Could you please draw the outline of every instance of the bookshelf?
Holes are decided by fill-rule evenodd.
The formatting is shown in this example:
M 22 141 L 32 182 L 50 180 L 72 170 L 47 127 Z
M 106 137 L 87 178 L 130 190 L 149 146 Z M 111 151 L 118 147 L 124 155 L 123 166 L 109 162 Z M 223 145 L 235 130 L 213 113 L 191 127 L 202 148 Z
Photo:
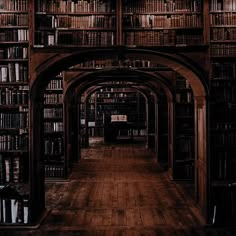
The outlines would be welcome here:
M 91 47 L 111 46 L 115 44 L 116 32 L 115 28 L 116 24 L 115 1 L 103 1 L 99 0 L 91 1 L 87 0 L 81 1 L 74 1 L 70 0 L 66 1 L 48 1 L 40 0 L 35 5 L 35 45 L 40 47 L 57 45 L 64 46 L 81 46 L 85 47 L 87 46 Z
M 108 143 L 114 133 L 114 137 L 114 141 L 117 139 L 127 137 L 132 138 L 136 136 L 145 136 L 145 117 L 143 117 L 145 109 L 145 104 L 140 94 L 130 87 L 126 87 L 126 83 L 117 81 L 118 82 L 113 82 L 113 87 L 104 88 L 97 92 L 96 100 L 97 114 L 98 114 L 97 119 L 101 120 L 103 116 L 104 134 L 104 138 Z M 124 125 L 120 124 L 120 127 L 111 124 L 117 124 L 121 122 L 127 123 Z M 113 132 L 112 134 L 105 132 L 107 131 L 111 131 L 113 126 Z M 124 116 L 124 119 L 121 117 Z
M 28 131 L 28 94 L 29 90 L 28 61 L 28 1 L 24 0 L 10 1 L 2 0 L 0 3 L 0 225 L 26 225 L 30 222 L 29 213 L 29 197 L 30 193 L 29 188 L 29 157 L 28 148 L 29 144 Z
M 88 147 L 89 145 L 89 137 L 102 137 L 104 132 L 103 131 L 103 127 L 102 120 L 98 120 L 97 118 L 96 107 L 96 92 L 94 92 L 89 95 L 83 94 L 81 99 L 80 106 L 80 115 L 81 127 L 80 125 L 81 131 L 81 147 Z
M 118 81 L 112 81 L 99 84 L 97 90 L 91 94 L 88 98 L 88 102 L 86 104 L 84 99 L 82 99 L 81 106 L 81 121 L 83 130 L 84 130 L 87 122 L 89 132 L 89 136 L 104 136 L 104 140 L 107 141 L 108 133 L 107 135 L 108 130 L 111 130 L 111 125 L 110 127 L 112 121 L 116 122 L 123 121 L 121 118 L 123 116 L 127 118 L 123 122 L 127 125 L 123 127 L 125 128 L 116 129 L 116 137 L 114 141 L 121 136 L 126 137 L 132 138 L 136 136 L 146 136 L 145 113 L 145 103 L 144 99 L 141 94 L 136 91 L 130 87 L 132 83 L 128 86 L 126 82 Z M 84 114 L 87 109 L 87 115 Z M 85 109 L 85 105 L 87 108 Z
M 236 218 L 236 190 L 235 185 L 236 177 L 235 173 L 236 167 L 236 160 L 234 155 L 236 148 L 236 114 L 236 79 L 236 65 L 235 61 L 236 51 L 236 30 L 235 26 L 236 20 L 236 5 L 235 1 L 219 1 L 212 0 L 210 8 L 210 19 L 211 65 L 210 92 L 210 116 L 211 122 L 210 126 L 211 164 L 211 210 L 212 222 L 216 224 L 232 224 Z
M 193 95 L 192 90 L 187 80 L 186 79 L 176 74 L 175 87 L 176 96 L 175 111 L 175 147 L 176 147 L 174 164 L 175 168 L 174 175 L 174 179 L 193 180 L 194 176 L 194 164 L 195 160 L 194 153 L 194 110 Z
M 234 57 L 236 53 L 236 48 L 235 44 L 236 36 L 236 3 L 233 1 L 223 1 L 219 0 L 221 1 L 211 1 L 210 14 L 210 23 L 211 27 L 210 31 L 211 45 L 211 56 L 214 57 L 218 57 L 216 56 L 223 57 Z
M 160 0 L 150 1 L 129 1 L 125 0 L 122 7 L 123 45 L 150 46 L 182 46 L 203 44 L 203 29 L 202 6 L 201 1 L 196 0 L 192 1 L 169 0 L 165 1 Z M 149 38 L 149 40 L 145 39 Z
M 35 5 L 35 36 L 34 45 L 38 47 L 51 46 L 66 46 L 95 47 L 112 46 L 116 45 L 120 38 L 122 38 L 122 44 L 129 46 L 185 46 L 200 45 L 204 43 L 203 34 L 203 8 L 200 0 L 189 1 L 171 0 L 161 1 L 163 0 L 147 1 L 123 1 L 122 8 L 116 11 L 116 1 L 103 1 L 99 0 L 89 1 L 77 1 L 67 0 L 69 1 L 48 2 L 41 0 Z M 118 22 L 122 22 L 122 26 L 116 27 Z M 145 40 L 148 36 L 149 40 Z
M 65 168 L 64 145 L 64 139 L 63 108 L 63 78 L 62 73 L 54 78 L 51 79 L 49 84 L 48 84 L 44 94 L 44 152 L 45 176 L 47 179 L 52 178 L 65 178 Z

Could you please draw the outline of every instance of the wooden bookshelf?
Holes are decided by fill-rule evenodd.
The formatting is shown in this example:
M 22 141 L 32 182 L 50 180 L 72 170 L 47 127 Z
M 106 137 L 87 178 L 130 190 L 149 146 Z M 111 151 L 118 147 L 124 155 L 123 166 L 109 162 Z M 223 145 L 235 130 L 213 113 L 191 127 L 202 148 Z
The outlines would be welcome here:
M 107 139 L 106 134 L 106 130 L 110 129 L 107 122 L 111 123 L 112 116 L 120 116 L 124 115 L 127 118 L 125 123 L 132 123 L 132 127 L 128 128 L 117 130 L 117 138 L 124 136 L 128 137 L 141 136 L 146 136 L 145 113 L 145 104 L 143 99 L 139 93 L 132 88 L 128 88 L 125 82 L 118 81 L 114 81 L 100 84 L 98 89 L 93 93 L 89 96 L 86 111 L 87 109 L 86 119 L 85 116 L 85 108 L 86 104 L 84 100 L 82 100 L 81 107 L 82 128 L 84 129 L 87 121 L 87 124 L 89 132 L 89 136 L 104 136 L 105 141 Z M 141 115 L 141 110 L 142 112 L 143 115 Z
M 30 223 L 28 202 L 30 193 L 29 190 L 29 157 L 28 150 L 29 146 L 28 123 L 28 94 L 29 90 L 28 61 L 28 21 L 28 5 L 26 0 L 8 1 L 4 0 L 0 2 L 0 93 L 0 182 L 0 225 L 26 225 Z
M 187 80 L 177 74 L 175 76 L 175 97 L 176 101 L 175 106 L 175 148 L 174 171 L 174 179 L 189 180 L 194 180 L 194 164 L 195 160 L 194 153 L 194 108 L 193 95 L 192 90 Z
M 35 46 L 41 46 L 39 47 L 58 45 L 63 46 L 67 45 L 72 46 L 79 46 L 88 47 L 99 46 L 111 46 L 115 44 L 116 31 L 115 28 L 116 24 L 115 3 L 112 1 L 105 1 L 98 0 L 94 1 L 61 1 L 55 2 L 51 1 L 46 3 L 46 1 L 37 1 L 35 12 Z
M 44 153 L 45 175 L 46 179 L 52 179 L 65 178 L 65 173 L 66 173 L 65 169 L 64 142 L 64 129 L 63 118 L 64 114 L 63 107 L 63 75 L 59 75 L 49 81 L 51 82 L 48 84 L 44 94 Z
M 158 0 L 154 1 L 124 1 L 122 12 L 123 40 L 123 45 L 148 46 L 173 46 L 182 45 L 182 46 L 203 44 L 203 29 L 202 8 L 201 1 L 165 1 Z
M 211 122 L 210 124 L 211 166 L 210 164 L 211 172 L 211 212 L 213 224 L 232 224 L 235 220 L 236 215 L 235 200 L 235 189 L 233 184 L 236 180 L 235 170 L 236 168 L 236 160 L 234 155 L 236 148 L 236 125 L 235 121 L 236 117 L 236 79 L 236 66 L 235 62 L 236 53 L 236 49 L 235 45 L 236 41 L 236 30 L 235 26 L 236 20 L 236 5 L 235 1 L 212 0 L 210 8 L 210 19 L 211 59 L 210 98 L 210 118 Z

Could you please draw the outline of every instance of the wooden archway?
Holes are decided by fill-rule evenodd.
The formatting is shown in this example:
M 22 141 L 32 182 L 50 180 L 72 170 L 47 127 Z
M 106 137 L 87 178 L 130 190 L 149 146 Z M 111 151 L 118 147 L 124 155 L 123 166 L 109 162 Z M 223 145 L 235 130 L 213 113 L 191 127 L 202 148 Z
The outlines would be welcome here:
M 108 69 L 110 70 L 97 71 L 90 74 L 81 75 L 80 77 L 75 76 L 75 78 L 71 80 L 65 92 L 65 96 L 66 104 L 69 105 L 64 107 L 68 110 L 64 113 L 70 114 L 72 107 L 70 105 L 74 103 L 72 94 L 75 87 L 78 91 L 78 96 L 80 96 L 83 92 L 92 87 L 98 83 L 107 81 L 103 78 L 98 78 L 102 75 L 109 75 L 112 73 L 118 74 L 126 79 L 123 80 L 137 83 L 141 86 L 145 88 L 150 90 L 153 94 L 155 99 L 154 100 L 154 107 L 152 107 L 152 115 L 158 116 L 158 94 L 156 90 L 156 86 L 161 86 L 166 93 L 168 100 L 168 108 L 170 117 L 173 117 L 173 93 L 170 86 L 162 75 L 158 74 L 154 75 L 140 71 L 135 71 L 128 69 L 116 70 L 118 69 Z M 156 119 L 155 126 L 155 153 L 158 153 L 158 119 Z M 74 129 L 70 126 L 68 122 L 64 122 L 69 126 L 66 128 L 67 132 L 67 140 L 72 140 L 71 133 L 74 133 Z M 173 146 L 173 130 L 171 127 L 170 132 L 169 147 Z M 70 151 L 72 144 L 67 142 L 68 150 L 69 150 L 68 157 L 70 157 Z M 169 152 L 170 154 L 171 160 L 173 160 L 173 148 L 170 148 Z M 173 118 L 171 118 L 169 124 L 173 128 Z M 150 103 L 147 103 L 147 110 L 150 111 Z M 125 77 L 127 76 L 131 76 L 135 77 L 130 80 Z M 76 150 L 78 156 L 81 150 Z M 70 117 L 65 117 L 65 119 L 70 120 Z M 73 114 L 77 114 L 80 112 L 73 112 Z M 79 138 L 74 136 L 73 141 L 75 138 L 79 139 Z M 75 145 L 78 147 L 80 145 Z
M 42 95 L 45 88 L 51 77 L 68 68 L 81 62 L 94 59 L 115 58 L 119 52 L 115 49 L 85 49 L 85 50 L 70 52 L 65 52 L 61 54 L 49 52 L 46 57 L 43 55 L 34 55 L 34 61 L 31 68 L 32 75 L 30 87 L 30 156 L 31 162 L 30 177 L 31 199 L 30 203 L 32 212 L 38 212 L 32 215 L 33 220 L 37 220 L 44 210 L 45 205 L 44 198 L 43 158 L 42 151 L 42 144 L 38 141 L 42 139 L 42 126 L 40 122 L 42 119 Z M 194 96 L 195 108 L 195 153 L 196 159 L 195 164 L 197 169 L 196 184 L 197 182 L 196 198 L 206 220 L 207 220 L 208 195 L 207 190 L 208 176 L 207 145 L 208 141 L 207 132 L 207 99 L 208 90 L 205 82 L 207 77 L 205 71 L 196 63 L 185 56 L 174 54 L 141 49 L 129 49 L 122 50 L 122 56 L 131 59 L 142 58 L 159 64 L 165 66 L 178 73 L 188 81 L 192 88 Z M 151 78 L 156 76 L 152 73 L 146 72 Z M 173 110 L 173 105 L 171 109 Z

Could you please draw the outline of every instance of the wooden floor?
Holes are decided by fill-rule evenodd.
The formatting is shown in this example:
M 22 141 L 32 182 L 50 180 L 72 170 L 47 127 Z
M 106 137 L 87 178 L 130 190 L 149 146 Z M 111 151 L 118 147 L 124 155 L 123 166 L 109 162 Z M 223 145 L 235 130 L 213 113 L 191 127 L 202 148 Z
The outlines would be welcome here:
M 174 236 L 203 236 L 236 235 L 236 231 L 231 230 L 225 231 L 222 229 L 213 229 L 204 227 L 196 212 L 196 208 L 192 199 L 185 193 L 181 192 L 178 184 L 169 180 L 167 173 L 161 168 L 157 164 L 150 152 L 141 145 L 128 144 L 95 147 L 83 150 L 82 154 L 83 158 L 80 162 L 75 164 L 71 178 L 69 182 L 46 183 L 46 195 L 47 207 L 50 211 L 39 229 L 35 230 L 21 231 L 7 231 L 0 233 L 0 235 L 22 235 L 26 236 L 31 235 L 37 236 L 41 235 L 48 236 L 88 236 Z

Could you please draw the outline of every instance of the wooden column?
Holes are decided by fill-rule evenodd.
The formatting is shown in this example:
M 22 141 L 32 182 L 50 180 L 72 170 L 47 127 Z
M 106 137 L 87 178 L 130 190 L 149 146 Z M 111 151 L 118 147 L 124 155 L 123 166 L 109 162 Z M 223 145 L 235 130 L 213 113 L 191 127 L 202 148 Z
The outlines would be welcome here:
M 84 147 L 89 147 L 89 127 L 88 122 L 89 124 L 89 113 L 88 115 L 89 111 L 89 105 L 88 96 L 86 96 L 84 107 L 85 111 L 85 130 L 83 140 L 84 138 Z
M 71 142 L 70 123 L 71 125 L 70 120 L 71 106 L 70 101 L 69 99 L 65 99 L 64 104 L 64 131 L 65 129 L 64 135 L 65 133 L 64 140 L 64 144 L 65 152 L 64 150 L 65 158 L 65 176 L 68 177 L 71 168 L 72 162 L 72 147 Z
M 207 137 L 206 116 L 206 112 L 207 108 L 206 103 L 206 98 L 203 96 L 199 97 L 195 97 L 195 153 L 195 194 L 196 200 L 200 207 L 202 211 L 203 216 L 207 219 L 208 195 L 207 189 L 208 185 L 208 173 L 207 168 L 208 164 L 207 155 Z
M 204 34 L 204 44 L 208 45 L 210 41 L 210 13 L 209 15 L 210 10 L 209 7 L 210 9 L 209 2 L 211 1 L 207 0 L 204 0 L 203 7 L 203 26 L 204 32 L 203 30 Z
M 149 148 L 149 137 L 150 139 L 149 134 L 149 124 L 150 126 L 149 119 L 149 113 L 150 107 L 149 102 L 150 101 L 146 100 L 146 148 Z
M 76 119 L 75 123 L 76 127 L 75 128 L 77 132 L 76 139 L 74 142 L 74 145 L 76 145 L 76 150 L 77 154 L 76 152 L 77 161 L 81 159 L 81 126 L 80 105 L 81 98 L 80 95 L 77 99 L 76 105 L 74 107 L 75 121 Z
M 174 138 L 175 132 L 174 115 L 174 105 L 173 101 L 168 101 L 168 160 L 169 174 L 172 179 L 174 174 L 173 168 L 174 170 Z
M 158 132 L 159 132 L 158 128 L 159 130 L 158 123 L 159 116 L 158 113 L 158 102 L 156 98 L 155 100 L 154 108 L 155 114 L 154 113 L 155 118 L 154 116 L 155 121 L 155 125 L 154 129 L 155 133 L 155 154 L 158 161 L 159 149 L 159 137 Z
M 37 224 L 42 215 L 45 210 L 45 195 L 44 172 L 44 155 L 43 132 L 43 101 L 35 101 L 31 97 L 29 107 L 29 135 L 30 135 L 29 139 L 30 143 L 29 147 L 30 157 L 30 164 L 29 175 L 30 189 L 29 210 L 30 224 Z
M 152 95 L 149 96 L 147 107 L 148 105 L 147 112 L 148 124 L 147 127 L 147 132 L 148 148 L 149 148 L 155 151 L 155 120 L 153 119 L 153 115 L 155 115 L 155 105 L 153 101 Z

